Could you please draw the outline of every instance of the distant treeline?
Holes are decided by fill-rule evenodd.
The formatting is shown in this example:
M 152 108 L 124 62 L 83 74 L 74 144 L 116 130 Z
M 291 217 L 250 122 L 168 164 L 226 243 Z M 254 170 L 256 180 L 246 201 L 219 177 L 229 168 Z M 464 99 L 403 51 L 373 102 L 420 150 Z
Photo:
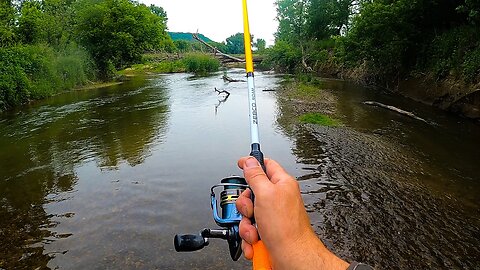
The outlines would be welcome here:
M 267 61 L 278 69 L 291 72 L 302 72 L 309 71 L 336 74 L 341 73 L 364 82 L 385 85 L 410 76 L 429 76 L 436 80 L 453 79 L 472 84 L 480 82 L 480 2 L 471 0 L 341 0 L 276 0 L 277 18 L 279 22 L 275 45 L 267 51 Z
M 0 111 L 31 100 L 50 96 L 60 91 L 71 89 L 92 80 L 101 80 L 110 79 L 118 69 L 139 61 L 144 51 L 175 51 L 175 46 L 166 31 L 167 18 L 164 9 L 153 5 L 149 7 L 132 0 L 31 0 L 18 1 L 0 0 Z

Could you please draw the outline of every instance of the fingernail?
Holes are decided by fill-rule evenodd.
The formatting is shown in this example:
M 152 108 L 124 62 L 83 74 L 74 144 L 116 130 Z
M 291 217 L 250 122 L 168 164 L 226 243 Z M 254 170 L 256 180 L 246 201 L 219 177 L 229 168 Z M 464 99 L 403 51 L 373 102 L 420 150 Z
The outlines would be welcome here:
M 249 158 L 245 161 L 245 164 L 247 168 L 253 167 L 255 167 L 259 166 L 259 164 L 257 160 L 255 158 L 251 157 Z

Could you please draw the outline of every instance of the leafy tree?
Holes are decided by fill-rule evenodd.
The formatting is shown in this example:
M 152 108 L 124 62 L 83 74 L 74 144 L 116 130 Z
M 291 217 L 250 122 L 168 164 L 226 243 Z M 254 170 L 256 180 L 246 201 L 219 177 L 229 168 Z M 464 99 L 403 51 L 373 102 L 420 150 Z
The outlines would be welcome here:
M 6 1 L 0 1 L 0 47 L 5 47 L 11 45 L 15 39 L 15 11 L 13 7 Z
M 254 44 L 254 48 L 255 47 L 257 51 L 261 51 L 265 50 L 266 46 L 266 41 L 263 39 L 259 38 L 259 40 L 258 38 Z
M 120 68 L 136 61 L 140 61 L 142 53 L 147 50 L 161 49 L 162 50 L 170 50 L 174 48 L 173 43 L 166 32 L 166 26 L 160 16 L 154 14 L 149 8 L 142 4 L 128 0 L 106 0 L 102 1 L 90 0 L 85 0 L 79 3 L 77 14 L 78 20 L 76 27 L 76 32 L 79 42 L 84 45 L 91 54 L 100 69 L 102 77 L 108 77 L 115 68 Z
M 329 38 L 336 35 L 340 35 L 340 31 L 343 27 L 347 27 L 349 24 L 349 20 L 353 3 L 353 0 L 311 0 L 307 13 L 307 27 L 309 38 L 315 38 L 319 40 Z
M 226 53 L 235 54 L 241 54 L 245 53 L 244 46 L 244 34 L 242 33 L 236 33 L 226 39 Z
M 191 45 L 189 41 L 183 40 L 174 40 L 173 42 L 176 49 L 180 52 L 186 52 L 191 50 Z
M 46 36 L 47 34 L 44 27 L 45 17 L 41 7 L 41 3 L 37 1 L 33 0 L 27 0 L 22 3 L 21 10 L 21 15 L 18 20 L 18 35 L 21 41 L 26 44 L 33 44 L 46 41 Z
M 304 42 L 306 38 L 307 19 L 307 10 L 308 0 L 276 0 L 277 10 L 277 18 L 279 25 L 277 31 L 275 35 L 277 41 L 284 41 L 289 42 L 292 44 L 298 44 Z

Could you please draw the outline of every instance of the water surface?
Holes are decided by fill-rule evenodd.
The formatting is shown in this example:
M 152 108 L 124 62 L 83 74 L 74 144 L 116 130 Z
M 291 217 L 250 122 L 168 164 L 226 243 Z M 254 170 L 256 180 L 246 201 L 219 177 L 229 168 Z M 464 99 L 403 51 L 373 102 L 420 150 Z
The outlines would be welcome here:
M 209 188 L 227 176 L 240 173 L 235 161 L 249 152 L 249 133 L 245 83 L 224 84 L 219 73 L 212 76 L 196 78 L 186 74 L 159 75 L 134 79 L 124 84 L 95 90 L 73 91 L 0 116 L 0 268 L 55 269 L 249 269 L 250 263 L 244 260 L 232 263 L 223 240 L 214 240 L 202 251 L 191 253 L 175 253 L 173 246 L 173 235 L 182 232 L 194 233 L 205 227 L 215 228 L 209 204 Z M 278 98 L 279 94 L 263 89 L 279 89 L 281 77 L 259 72 L 256 76 L 262 150 L 283 164 L 300 182 L 305 202 L 315 228 L 327 245 L 344 258 L 360 260 L 385 268 L 422 268 L 447 267 L 457 269 L 478 267 L 479 237 L 479 127 L 469 122 L 395 96 L 374 93 L 342 81 L 325 80 L 321 87 L 335 95 L 337 100 L 335 114 L 345 123 L 340 129 L 295 125 L 287 105 Z M 361 101 L 372 99 L 412 110 L 435 124 L 427 125 L 377 108 L 364 106 Z M 225 102 L 213 88 L 228 90 L 232 94 Z M 230 70 L 229 77 L 241 79 L 244 71 Z

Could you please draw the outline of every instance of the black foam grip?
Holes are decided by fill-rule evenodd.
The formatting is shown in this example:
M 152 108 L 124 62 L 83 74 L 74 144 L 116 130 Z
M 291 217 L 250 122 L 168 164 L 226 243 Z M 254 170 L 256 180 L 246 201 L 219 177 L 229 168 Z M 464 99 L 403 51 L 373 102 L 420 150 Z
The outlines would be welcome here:
M 175 235 L 174 239 L 174 243 L 175 249 L 178 252 L 186 252 L 199 250 L 203 248 L 206 244 L 204 237 L 201 235 L 186 234 L 182 235 Z

